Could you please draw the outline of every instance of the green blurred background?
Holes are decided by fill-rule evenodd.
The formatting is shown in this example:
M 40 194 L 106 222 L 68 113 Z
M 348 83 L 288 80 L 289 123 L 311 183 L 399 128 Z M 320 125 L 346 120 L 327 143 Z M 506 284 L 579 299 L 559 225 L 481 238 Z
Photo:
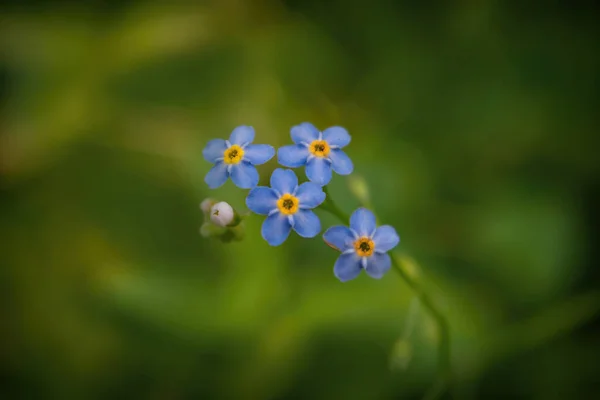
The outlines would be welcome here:
M 202 179 L 210 167 L 200 152 L 210 138 L 226 138 L 236 125 L 254 125 L 258 143 L 290 144 L 289 127 L 308 120 L 322 129 L 336 124 L 346 127 L 354 139 L 346 151 L 355 162 L 355 174 L 369 183 L 373 205 L 382 222 L 394 225 L 402 238 L 399 252 L 420 262 L 415 272 L 451 323 L 453 382 L 446 398 L 574 399 L 600 393 L 598 373 L 600 296 L 596 290 L 600 215 L 598 14 L 593 2 L 444 1 L 214 1 L 210 2 L 112 1 L 12 1 L 0 5 L 0 172 L 1 176 L 0 221 L 1 374 L 3 398 L 278 399 L 418 399 L 435 380 L 438 331 L 424 308 L 414 309 L 412 332 L 400 346 L 414 293 L 393 273 L 378 282 L 365 276 L 342 285 L 331 272 L 337 254 L 317 239 L 304 241 L 294 234 L 282 247 L 270 248 L 260 236 L 261 216 L 248 219 L 246 240 L 228 245 L 200 237 L 200 202 L 210 195 L 243 209 L 246 192 L 231 184 L 210 192 Z M 335 176 L 329 190 L 346 213 L 358 206 L 344 177 Z M 264 184 L 277 164 L 274 160 L 258 168 Z M 320 212 L 324 228 L 338 222 Z

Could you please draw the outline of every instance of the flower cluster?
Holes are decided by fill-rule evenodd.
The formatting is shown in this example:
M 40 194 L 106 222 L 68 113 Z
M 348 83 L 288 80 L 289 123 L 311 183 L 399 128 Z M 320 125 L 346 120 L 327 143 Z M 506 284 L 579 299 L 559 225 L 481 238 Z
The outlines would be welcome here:
M 214 165 L 205 177 L 205 181 L 211 189 L 220 187 L 230 178 L 237 187 L 251 189 L 246 198 L 246 205 L 254 213 L 266 216 L 261 229 L 262 237 L 273 247 L 284 243 L 293 229 L 302 238 L 313 238 L 321 232 L 321 223 L 319 218 L 312 210 L 329 201 L 323 188 L 332 180 L 332 172 L 342 175 L 352 174 L 354 167 L 352 161 L 342 149 L 350 143 L 351 138 L 345 128 L 334 126 L 321 132 L 310 123 L 303 123 L 291 128 L 291 138 L 294 144 L 279 148 L 277 152 L 279 164 L 289 168 L 305 167 L 305 172 L 309 181 L 299 184 L 297 174 L 291 169 L 276 168 L 270 179 L 270 187 L 258 186 L 259 176 L 256 166 L 268 162 L 275 154 L 274 147 L 264 144 L 253 144 L 255 133 L 253 127 L 241 126 L 234 129 L 228 140 L 218 139 L 211 140 L 203 150 L 203 157 Z M 343 282 L 353 279 L 363 270 L 371 277 L 379 279 L 390 269 L 391 260 L 387 252 L 396 246 L 400 240 L 394 228 L 387 225 L 376 228 L 374 213 L 364 208 L 360 208 L 351 215 L 349 227 L 335 226 L 328 229 L 323 236 L 325 243 L 342 253 L 334 264 L 334 275 Z M 230 205 L 224 202 L 212 202 L 202 207 L 214 226 L 227 229 L 240 225 L 240 218 Z

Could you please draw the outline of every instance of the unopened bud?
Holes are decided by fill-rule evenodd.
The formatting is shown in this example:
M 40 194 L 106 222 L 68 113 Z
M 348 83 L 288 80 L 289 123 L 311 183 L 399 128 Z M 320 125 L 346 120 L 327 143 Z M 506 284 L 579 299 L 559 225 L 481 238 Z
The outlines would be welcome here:
M 206 198 L 206 199 L 202 201 L 200 205 L 200 209 L 206 214 L 208 214 L 211 210 L 212 207 L 217 201 L 211 198 Z
M 210 218 L 213 223 L 218 226 L 225 227 L 233 223 L 235 219 L 235 213 L 232 207 L 228 203 L 224 202 L 220 202 L 215 204 L 211 207 L 210 214 Z
M 348 185 L 350 190 L 363 206 L 370 207 L 370 201 L 369 190 L 368 185 L 366 181 L 363 177 L 356 175 L 352 175 L 348 177 Z
M 216 225 L 211 222 L 204 222 L 201 227 L 200 229 L 200 233 L 203 237 L 208 238 L 213 237 L 217 237 L 224 234 L 227 230 L 227 228 L 219 226 Z
M 407 340 L 403 339 L 399 339 L 395 344 L 390 356 L 390 368 L 394 370 L 406 370 L 411 362 L 412 356 L 412 347 L 411 343 Z

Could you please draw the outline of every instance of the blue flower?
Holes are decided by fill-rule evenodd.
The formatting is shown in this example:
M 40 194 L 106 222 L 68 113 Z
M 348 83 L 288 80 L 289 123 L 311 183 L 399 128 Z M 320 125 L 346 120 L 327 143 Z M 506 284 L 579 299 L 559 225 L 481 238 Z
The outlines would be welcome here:
M 350 228 L 343 226 L 335 226 L 330 228 L 324 233 L 323 238 L 328 245 L 342 252 L 334 266 L 334 275 L 343 282 L 356 278 L 363 268 L 372 278 L 379 279 L 391 268 L 391 260 L 387 252 L 394 248 L 401 240 L 392 226 L 387 225 L 376 227 L 375 217 L 372 212 L 364 208 L 359 208 L 352 215 L 350 219 Z
M 284 242 L 292 229 L 297 232 L 299 236 L 306 238 L 312 238 L 320 232 L 321 228 L 320 220 L 312 210 L 324 201 L 326 196 L 321 187 L 311 182 L 306 182 L 298 186 L 298 178 L 293 171 L 279 168 L 274 171 L 270 179 L 271 187 L 257 187 L 250 191 L 246 199 L 246 204 L 250 210 L 258 214 L 268 215 L 262 226 L 261 232 L 264 239 L 272 246 L 278 246 Z
M 306 165 L 306 174 L 309 180 L 322 186 L 327 185 L 332 177 L 332 170 L 341 175 L 347 175 L 353 172 L 353 163 L 347 155 L 341 149 L 350 143 L 351 138 L 345 128 L 335 126 L 320 132 L 311 124 L 306 122 L 291 128 L 291 137 L 295 144 L 278 148 L 278 162 L 286 167 L 295 168 Z
M 239 126 L 232 131 L 229 140 L 215 139 L 210 141 L 203 150 L 203 155 L 206 160 L 215 164 L 205 177 L 205 181 L 212 190 L 223 185 L 226 181 L 229 176 L 237 187 L 246 189 L 253 188 L 258 184 L 259 178 L 258 172 L 254 166 L 266 163 L 274 156 L 275 152 L 272 146 L 264 144 L 252 145 L 255 134 L 253 127 L 248 126 Z

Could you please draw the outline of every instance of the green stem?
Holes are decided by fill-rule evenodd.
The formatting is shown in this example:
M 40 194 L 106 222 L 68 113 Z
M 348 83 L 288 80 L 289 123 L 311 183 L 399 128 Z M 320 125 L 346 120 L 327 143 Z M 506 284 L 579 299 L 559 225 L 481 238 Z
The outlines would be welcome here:
M 339 208 L 330 195 L 326 186 L 322 188 L 326 194 L 326 199 L 320 208 L 330 213 L 338 218 L 342 223 L 347 224 L 349 223 L 350 217 Z
M 436 382 L 425 395 L 424 399 L 431 400 L 439 398 L 444 392 L 448 384 L 451 373 L 450 342 L 450 332 L 449 325 L 446 318 L 438 309 L 432 301 L 430 296 L 413 276 L 408 272 L 409 269 L 408 260 L 404 258 L 399 258 L 394 252 L 391 256 L 392 264 L 395 270 L 403 281 L 408 285 L 431 316 L 436 324 L 439 336 L 438 351 L 438 377 Z M 344 224 L 349 223 L 349 216 L 341 210 L 333 200 L 325 186 L 324 190 L 327 196 L 325 202 L 319 207 L 335 216 Z
M 424 397 L 426 399 L 437 399 L 444 391 L 450 378 L 451 369 L 450 348 L 450 334 L 449 325 L 444 315 L 437 309 L 430 296 L 417 281 L 407 271 L 406 259 L 400 259 L 396 254 L 392 254 L 391 260 L 395 270 L 404 281 L 413 291 L 422 304 L 432 317 L 437 327 L 439 336 L 438 351 L 438 379 L 436 383 Z

